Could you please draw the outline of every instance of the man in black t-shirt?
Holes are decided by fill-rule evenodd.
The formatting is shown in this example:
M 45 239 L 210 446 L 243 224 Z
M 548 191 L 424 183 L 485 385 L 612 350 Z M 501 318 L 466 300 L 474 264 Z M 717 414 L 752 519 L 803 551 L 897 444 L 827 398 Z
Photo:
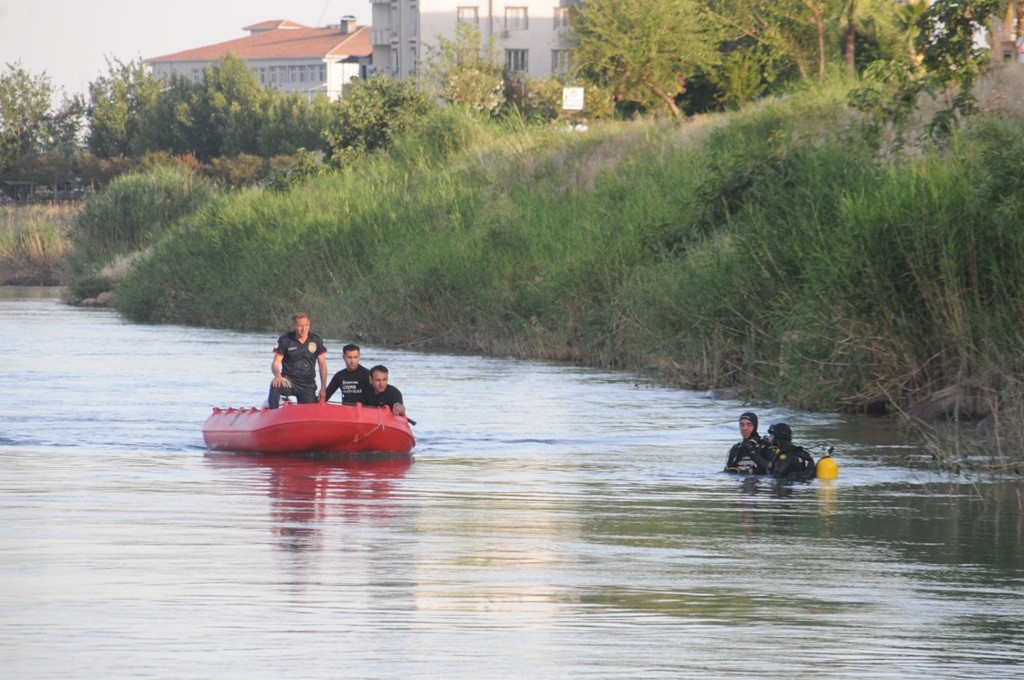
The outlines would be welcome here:
M 343 347 L 343 356 L 346 368 L 335 373 L 327 387 L 326 394 L 326 400 L 330 400 L 334 393 L 340 389 L 342 394 L 342 403 L 353 405 L 360 402 L 364 394 L 370 387 L 370 371 L 360 364 L 360 348 L 354 344 L 348 344 Z
M 325 401 L 326 391 L 322 388 L 318 397 L 316 389 L 316 367 L 319 366 L 320 380 L 321 386 L 325 386 L 327 378 L 326 347 L 321 336 L 310 332 L 310 319 L 307 313 L 298 313 L 293 316 L 293 330 L 280 336 L 274 351 L 272 366 L 273 377 L 268 397 L 268 406 L 272 409 L 279 407 L 281 397 L 295 396 L 299 403 L 313 403 Z
M 362 401 L 365 406 L 381 407 L 386 406 L 390 407 L 395 415 L 405 415 L 405 409 L 401 392 L 396 388 L 388 384 L 388 369 L 382 365 L 378 365 L 370 369 L 370 388 L 364 392 Z

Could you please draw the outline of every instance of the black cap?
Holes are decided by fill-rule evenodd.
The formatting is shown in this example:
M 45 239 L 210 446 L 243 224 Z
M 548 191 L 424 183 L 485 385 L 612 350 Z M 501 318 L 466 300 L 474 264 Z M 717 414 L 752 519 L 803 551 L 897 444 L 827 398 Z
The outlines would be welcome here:
M 784 441 L 792 441 L 792 430 L 788 424 L 784 423 L 776 423 L 771 426 L 768 431 L 769 434 L 774 436 L 776 439 Z
M 746 412 L 740 415 L 739 420 L 749 420 L 753 425 L 756 432 L 758 425 L 758 418 L 756 414 L 752 412 Z

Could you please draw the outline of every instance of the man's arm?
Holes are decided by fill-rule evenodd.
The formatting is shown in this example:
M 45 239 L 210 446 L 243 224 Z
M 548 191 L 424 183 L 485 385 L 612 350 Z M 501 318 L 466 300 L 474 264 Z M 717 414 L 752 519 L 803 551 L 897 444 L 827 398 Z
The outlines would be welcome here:
M 274 377 L 272 381 L 271 385 L 279 388 L 284 386 L 285 382 L 282 373 L 282 366 L 283 356 L 275 352 L 271 368 Z
M 319 396 L 319 401 L 322 403 L 327 400 L 327 384 L 328 380 L 327 376 L 328 372 L 328 368 L 326 358 L 326 353 L 320 353 L 317 358 L 320 372 L 320 382 L 321 388 Z
M 402 394 L 397 388 L 394 388 L 391 407 L 392 411 L 395 415 L 404 415 L 406 411 L 404 406 Z
M 341 370 L 332 377 L 332 378 L 327 387 L 325 400 L 329 401 L 335 392 L 340 388 L 342 380 Z

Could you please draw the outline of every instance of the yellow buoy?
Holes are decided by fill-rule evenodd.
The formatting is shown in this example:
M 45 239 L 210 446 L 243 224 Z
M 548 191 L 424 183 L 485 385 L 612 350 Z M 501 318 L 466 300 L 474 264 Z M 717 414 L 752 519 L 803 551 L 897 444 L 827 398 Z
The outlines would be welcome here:
M 838 475 L 838 465 L 828 452 L 817 462 L 815 474 L 818 479 L 827 480 L 837 479 Z

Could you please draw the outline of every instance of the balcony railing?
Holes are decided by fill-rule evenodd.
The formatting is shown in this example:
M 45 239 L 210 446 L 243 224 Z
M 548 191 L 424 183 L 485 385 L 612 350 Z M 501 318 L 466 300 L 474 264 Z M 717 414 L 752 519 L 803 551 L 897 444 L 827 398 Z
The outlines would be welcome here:
M 371 46 L 386 46 L 391 45 L 394 40 L 393 30 L 389 29 L 373 29 L 371 32 Z

